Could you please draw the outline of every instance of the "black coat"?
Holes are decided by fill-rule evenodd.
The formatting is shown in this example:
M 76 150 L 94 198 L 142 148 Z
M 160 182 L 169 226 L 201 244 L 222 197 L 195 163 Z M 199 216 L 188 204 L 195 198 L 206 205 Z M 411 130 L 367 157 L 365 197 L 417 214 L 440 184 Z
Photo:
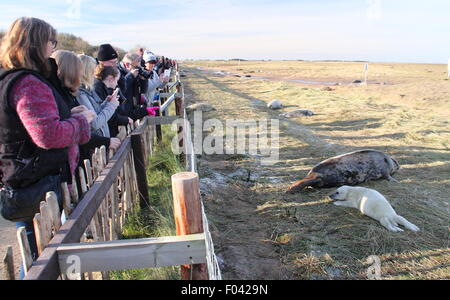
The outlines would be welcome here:
M 120 64 L 118 66 L 121 76 L 119 80 L 118 85 L 125 99 L 122 103 L 121 106 L 124 113 L 126 115 L 135 121 L 144 117 L 148 115 L 145 105 L 141 105 L 140 101 L 141 95 L 146 93 L 148 88 L 148 80 L 139 78 L 141 76 L 135 77 L 126 69 Z
M 120 105 L 108 122 L 108 125 L 111 137 L 115 137 L 119 134 L 118 126 L 127 126 L 129 122 L 128 117 L 123 110 L 122 105 Z M 113 93 L 113 89 L 108 89 L 104 83 L 100 80 L 96 78 L 94 85 L 94 89 L 98 96 L 103 100 Z M 122 104 L 126 100 L 122 95 L 119 100 Z

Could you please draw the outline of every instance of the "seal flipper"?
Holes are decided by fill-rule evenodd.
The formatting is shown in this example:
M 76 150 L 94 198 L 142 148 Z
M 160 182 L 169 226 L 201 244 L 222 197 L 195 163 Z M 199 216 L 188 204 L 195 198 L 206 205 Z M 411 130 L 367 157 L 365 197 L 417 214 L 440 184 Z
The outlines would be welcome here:
M 315 177 L 308 177 L 304 179 L 296 182 L 291 185 L 286 193 L 291 194 L 293 194 L 299 192 L 309 186 L 313 186 L 312 187 L 322 182 L 323 181 L 319 178 Z
M 399 181 L 392 177 L 391 174 L 388 173 L 390 172 L 384 171 L 382 173 L 383 178 L 389 181 L 390 182 L 394 182 L 398 183 Z

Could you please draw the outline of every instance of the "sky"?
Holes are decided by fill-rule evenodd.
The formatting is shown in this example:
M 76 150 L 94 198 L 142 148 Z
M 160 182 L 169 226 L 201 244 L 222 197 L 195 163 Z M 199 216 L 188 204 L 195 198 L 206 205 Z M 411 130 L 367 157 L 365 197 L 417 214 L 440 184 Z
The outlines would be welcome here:
M 364 60 L 376 62 L 398 62 L 447 63 L 450 58 L 450 0 L 294 0 L 192 0 L 132 1 L 62 0 L 37 1 L 21 0 L 0 0 L 0 29 L 6 30 L 16 18 L 24 16 L 36 17 L 46 20 L 60 32 L 72 33 L 95 45 L 110 43 L 126 50 L 142 45 L 159 54 L 178 59 L 229 59 L 233 58 L 287 60 Z

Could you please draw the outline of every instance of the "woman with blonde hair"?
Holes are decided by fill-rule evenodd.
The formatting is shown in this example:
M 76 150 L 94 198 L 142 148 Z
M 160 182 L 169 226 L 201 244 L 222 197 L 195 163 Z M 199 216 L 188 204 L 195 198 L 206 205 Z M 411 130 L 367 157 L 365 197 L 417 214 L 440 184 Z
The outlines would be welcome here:
M 40 202 L 48 191 L 54 191 L 60 195 L 60 181 L 72 182 L 73 170 L 69 167 L 77 160 L 78 146 L 90 140 L 90 123 L 94 117 L 92 113 L 79 107 L 71 111 L 64 102 L 61 95 L 48 80 L 52 70 L 52 63 L 49 58 L 56 47 L 56 30 L 43 20 L 23 17 L 16 20 L 5 35 L 0 46 L 0 64 L 1 68 L 0 83 L 0 167 L 0 184 L 1 188 L 0 207 L 2 216 L 6 219 L 18 222 L 17 226 L 25 226 L 33 255 L 37 254 L 32 219 L 39 208 Z
M 80 159 L 78 160 L 79 164 L 86 159 L 91 159 L 92 155 L 96 148 L 99 148 L 104 145 L 108 148 L 117 149 L 120 144 L 119 140 L 111 140 L 108 135 L 104 136 L 104 124 L 102 127 L 102 117 L 109 117 L 105 115 L 106 111 L 97 115 L 96 112 L 89 101 L 83 97 L 81 98 L 79 96 L 84 93 L 82 81 L 83 81 L 85 70 L 84 64 L 80 58 L 73 52 L 64 50 L 58 50 L 53 53 L 51 57 L 55 59 L 57 71 L 51 79 L 53 84 L 62 95 L 65 102 L 70 108 L 81 107 L 92 112 L 95 116 L 91 123 L 91 138 L 88 143 L 80 146 Z M 80 104 L 79 98 L 83 101 Z M 116 110 L 113 106 L 112 110 Z

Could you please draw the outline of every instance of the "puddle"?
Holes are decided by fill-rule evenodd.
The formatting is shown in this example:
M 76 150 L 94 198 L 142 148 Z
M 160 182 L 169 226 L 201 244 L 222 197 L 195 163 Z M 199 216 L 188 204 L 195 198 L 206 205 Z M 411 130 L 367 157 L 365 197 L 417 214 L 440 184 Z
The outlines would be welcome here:
M 225 77 L 226 76 L 231 76 L 243 78 L 253 80 L 281 81 L 286 82 L 296 83 L 308 85 L 333 86 L 344 86 L 359 85 L 362 83 L 348 82 L 339 82 L 323 81 L 319 81 L 296 79 L 286 79 L 276 78 L 265 76 L 255 76 L 248 74 L 242 74 L 234 73 L 216 69 L 208 69 L 201 67 L 197 67 L 196 69 L 210 75 Z M 388 83 L 383 83 L 372 81 L 368 81 L 368 85 L 391 85 Z

